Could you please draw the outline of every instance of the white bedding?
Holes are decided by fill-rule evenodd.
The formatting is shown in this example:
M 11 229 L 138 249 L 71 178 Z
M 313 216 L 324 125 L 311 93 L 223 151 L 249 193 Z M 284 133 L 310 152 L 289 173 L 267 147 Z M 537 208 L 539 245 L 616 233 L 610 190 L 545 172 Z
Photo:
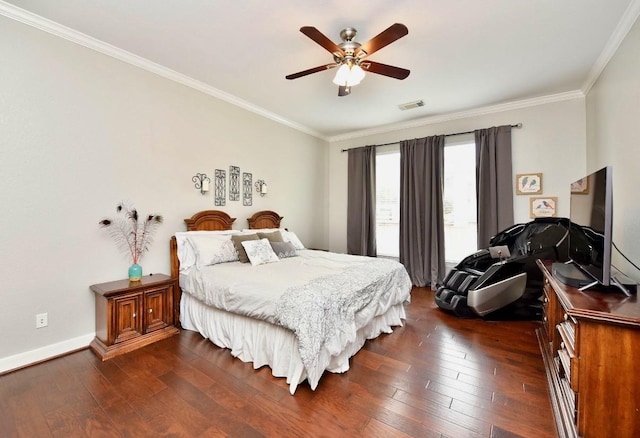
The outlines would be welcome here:
M 274 375 L 288 378 L 292 395 L 299 382 L 307 378 L 311 387 L 315 389 L 323 371 L 342 372 L 348 370 L 348 358 L 357 352 L 366 340 L 391 331 L 391 326 L 400 325 L 405 315 L 402 303 L 409 300 L 411 283 L 404 267 L 395 261 L 301 249 L 296 257 L 282 259 L 278 262 L 256 266 L 234 262 L 192 269 L 180 276 L 180 284 L 184 292 L 181 304 L 182 326 L 186 328 L 198 331 L 218 345 L 232 350 L 233 355 L 245 361 L 252 361 L 256 368 L 265 364 L 270 366 Z M 213 313 L 216 320 L 208 320 Z

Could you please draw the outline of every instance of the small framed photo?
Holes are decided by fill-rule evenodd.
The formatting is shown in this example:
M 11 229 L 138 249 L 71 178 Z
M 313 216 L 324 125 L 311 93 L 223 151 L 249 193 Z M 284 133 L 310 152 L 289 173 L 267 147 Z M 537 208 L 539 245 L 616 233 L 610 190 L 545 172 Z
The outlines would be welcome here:
M 589 177 L 585 177 L 581 179 L 572 183 L 571 184 L 571 193 L 578 194 L 588 194 L 589 192 Z
M 557 197 L 530 197 L 530 218 L 545 217 L 556 217 L 557 207 Z
M 537 194 L 542 194 L 542 173 L 531 173 L 527 174 L 516 174 L 516 195 Z

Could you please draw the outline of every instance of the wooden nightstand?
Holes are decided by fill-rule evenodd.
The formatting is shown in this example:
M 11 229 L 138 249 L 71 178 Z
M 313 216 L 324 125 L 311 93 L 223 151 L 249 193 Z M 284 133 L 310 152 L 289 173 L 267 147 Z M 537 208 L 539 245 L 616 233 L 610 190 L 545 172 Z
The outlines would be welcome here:
M 96 337 L 89 346 L 103 361 L 179 333 L 179 329 L 174 326 L 174 293 L 178 288 L 177 279 L 161 274 L 146 275 L 138 282 L 131 282 L 127 279 L 93 285 L 89 287 L 96 295 Z

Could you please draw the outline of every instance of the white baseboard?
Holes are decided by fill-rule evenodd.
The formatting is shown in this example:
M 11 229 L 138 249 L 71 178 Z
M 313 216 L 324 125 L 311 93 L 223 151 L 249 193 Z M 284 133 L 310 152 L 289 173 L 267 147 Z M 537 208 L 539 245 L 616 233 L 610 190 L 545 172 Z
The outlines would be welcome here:
M 95 337 L 95 333 L 91 333 L 85 335 L 54 344 L 43 347 L 15 355 L 0 359 L 0 373 L 2 373 L 27 366 L 33 364 L 80 349 L 88 347 L 90 343 Z

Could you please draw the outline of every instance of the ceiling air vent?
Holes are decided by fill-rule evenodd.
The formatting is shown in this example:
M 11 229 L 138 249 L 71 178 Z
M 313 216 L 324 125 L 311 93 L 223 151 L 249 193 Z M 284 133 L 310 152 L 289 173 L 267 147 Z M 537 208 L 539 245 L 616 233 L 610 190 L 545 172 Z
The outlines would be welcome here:
M 425 106 L 423 100 L 418 100 L 416 101 L 410 102 L 398 105 L 399 109 L 403 111 L 406 110 L 412 109 Z

